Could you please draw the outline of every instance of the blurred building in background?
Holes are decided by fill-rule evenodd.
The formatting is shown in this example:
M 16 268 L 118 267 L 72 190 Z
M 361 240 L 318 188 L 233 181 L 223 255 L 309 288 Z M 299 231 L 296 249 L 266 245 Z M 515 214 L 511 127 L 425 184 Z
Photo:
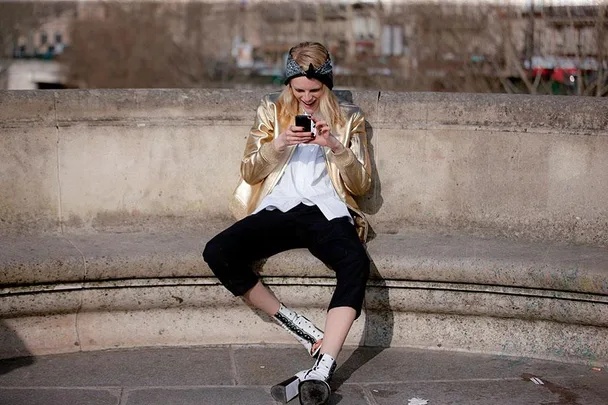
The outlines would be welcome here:
M 528 34 L 523 51 L 527 73 L 536 79 L 551 82 L 554 87 L 559 84 L 569 86 L 574 89 L 574 93 L 580 95 L 606 95 L 608 48 L 608 5 L 599 3 L 595 6 L 585 6 L 571 7 L 561 6 L 546 7 L 540 10 L 533 9 L 526 13 Z
M 479 2 L 367 1 L 328 0 L 324 1 L 230 0 L 114 2 L 95 1 L 23 3 L 0 2 L 0 15 L 12 15 L 4 23 L 0 35 L 5 53 L 0 68 L 0 85 L 11 88 L 96 87 L 204 87 L 261 86 L 276 87 L 281 83 L 284 60 L 290 47 L 303 40 L 323 42 L 331 51 L 339 86 L 418 91 L 457 91 L 600 95 L 608 94 L 607 43 L 605 39 L 608 22 L 607 6 L 603 1 L 585 5 L 566 5 L 565 1 Z M 55 85 L 50 77 L 55 74 Z
M 33 2 L 1 1 L 0 6 L 0 88 L 14 89 L 63 88 L 66 80 L 61 63 L 55 59 L 62 54 L 69 39 L 70 26 L 76 15 L 76 5 L 72 3 L 58 2 Z

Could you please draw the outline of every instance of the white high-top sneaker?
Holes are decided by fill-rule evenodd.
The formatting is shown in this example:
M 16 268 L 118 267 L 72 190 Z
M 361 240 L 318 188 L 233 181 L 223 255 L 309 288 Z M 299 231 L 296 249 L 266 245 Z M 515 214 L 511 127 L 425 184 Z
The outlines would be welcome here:
M 300 315 L 296 312 L 286 307 L 281 304 L 279 311 L 274 315 L 274 319 L 285 329 L 297 339 L 307 350 L 311 356 L 316 357 L 320 350 L 323 338 L 323 331 L 319 329 L 309 320 L 305 317 Z
M 300 381 L 299 388 L 299 399 L 301 405 L 323 405 L 327 404 L 331 393 L 331 389 L 329 385 L 329 381 L 333 374 L 336 367 L 335 359 L 330 354 L 321 354 L 311 369 L 306 371 L 304 375 L 299 377 Z

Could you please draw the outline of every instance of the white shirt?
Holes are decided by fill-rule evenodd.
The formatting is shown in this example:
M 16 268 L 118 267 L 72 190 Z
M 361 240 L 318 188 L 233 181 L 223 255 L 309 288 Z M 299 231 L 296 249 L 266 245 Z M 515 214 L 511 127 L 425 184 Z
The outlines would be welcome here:
M 334 188 L 329 177 L 322 146 L 318 145 L 298 144 L 278 182 L 271 192 L 264 198 L 252 214 L 257 213 L 265 209 L 271 210 L 278 209 L 284 213 L 302 203 L 310 206 L 316 205 L 328 220 L 343 217 L 347 217 L 354 223 L 346 205 L 339 197 Z

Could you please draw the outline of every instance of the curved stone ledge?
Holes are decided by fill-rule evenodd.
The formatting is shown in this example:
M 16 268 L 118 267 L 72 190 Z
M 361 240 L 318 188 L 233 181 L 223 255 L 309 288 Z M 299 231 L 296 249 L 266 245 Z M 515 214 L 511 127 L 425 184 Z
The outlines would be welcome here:
M 551 244 L 534 244 L 498 239 L 484 239 L 462 234 L 438 234 L 422 230 L 411 229 L 406 233 L 391 235 L 381 234 L 368 243 L 368 250 L 377 272 L 371 276 L 387 280 L 404 280 L 514 287 L 608 295 L 608 254 L 605 248 Z M 100 233 L 12 238 L 5 238 L 0 262 L 3 272 L 2 286 L 113 280 L 214 276 L 200 256 L 205 243 L 228 223 L 195 231 L 167 230 L 163 232 Z M 301 249 L 280 254 L 268 260 L 261 269 L 262 275 L 272 277 L 330 277 L 334 274 L 305 250 Z
M 601 295 L 516 288 L 449 283 L 385 280 L 369 281 L 364 314 L 349 337 L 349 344 L 407 346 L 494 353 L 608 365 L 608 297 Z M 196 278 L 120 280 L 4 288 L 1 292 L 0 314 L 24 342 L 30 353 L 37 354 L 131 346 L 274 342 L 279 343 L 293 343 L 261 313 L 252 317 L 253 312 L 240 301 L 231 296 L 213 277 Z M 302 309 L 317 322 L 323 322 L 323 313 L 335 284 L 334 278 L 265 277 L 264 281 L 285 304 Z M 0 355 L 7 357 L 20 354 L 5 346 Z
M 43 354 L 137 346 L 223 344 L 294 343 L 293 339 L 264 315 L 252 311 L 242 303 L 237 305 L 221 305 L 227 301 L 219 300 L 218 305 L 209 307 L 179 306 L 141 310 L 87 311 L 54 315 L 8 318 L 2 321 L 13 333 L 17 334 L 27 349 L 25 353 L 6 344 L 0 345 L 0 357 L 12 357 L 27 354 Z M 422 312 L 378 311 L 367 309 L 353 327 L 346 344 L 355 345 L 416 347 L 437 350 L 451 350 L 522 356 L 601 366 L 608 365 L 608 337 L 605 327 L 560 323 L 550 321 L 480 315 L 442 314 Z M 325 309 L 315 307 L 297 308 L 303 310 L 314 322 L 322 324 Z M 278 288 L 274 290 L 288 305 L 296 303 L 289 300 L 291 288 Z M 312 295 L 323 297 L 328 295 L 328 288 L 319 287 Z
M 480 316 L 544 320 L 570 324 L 608 327 L 608 297 L 599 295 L 505 287 L 429 282 L 373 280 L 369 282 L 365 308 L 374 311 L 442 314 L 447 315 Z M 229 306 L 237 305 L 239 301 L 228 295 L 214 278 L 182 278 L 178 279 L 151 279 L 127 280 L 6 288 L 0 291 L 0 314 L 5 318 L 49 315 L 83 312 L 143 311 L 152 309 L 185 308 L 189 307 L 204 310 L 210 307 Z M 336 283 L 333 278 L 263 277 L 264 283 L 273 289 L 282 292 L 283 299 L 305 308 L 324 308 Z

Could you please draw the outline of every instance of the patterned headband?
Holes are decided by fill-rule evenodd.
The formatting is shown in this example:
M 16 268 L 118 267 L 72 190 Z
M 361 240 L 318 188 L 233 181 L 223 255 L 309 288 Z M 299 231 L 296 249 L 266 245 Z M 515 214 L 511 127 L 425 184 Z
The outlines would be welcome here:
M 284 84 L 288 84 L 293 78 L 305 76 L 309 79 L 315 79 L 326 85 L 329 89 L 333 89 L 333 77 L 331 60 L 329 54 L 325 62 L 320 67 L 315 69 L 312 63 L 311 63 L 306 71 L 293 59 L 292 54 L 291 55 L 293 48 L 290 49 L 286 63 L 285 72 L 285 79 Z

